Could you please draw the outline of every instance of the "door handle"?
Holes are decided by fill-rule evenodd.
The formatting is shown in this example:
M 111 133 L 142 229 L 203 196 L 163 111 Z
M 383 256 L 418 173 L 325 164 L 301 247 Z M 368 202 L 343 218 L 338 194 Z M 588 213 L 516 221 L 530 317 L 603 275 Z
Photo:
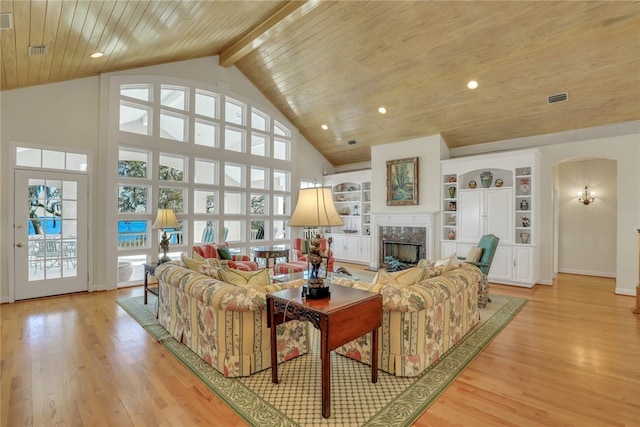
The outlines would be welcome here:
M 23 247 L 23 243 L 17 243 L 16 246 L 20 248 Z

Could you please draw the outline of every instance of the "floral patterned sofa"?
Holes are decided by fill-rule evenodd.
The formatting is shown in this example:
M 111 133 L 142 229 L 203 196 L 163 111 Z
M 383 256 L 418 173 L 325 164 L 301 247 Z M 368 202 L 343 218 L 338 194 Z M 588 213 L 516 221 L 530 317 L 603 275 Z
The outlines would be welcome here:
M 418 267 L 390 274 L 385 272 L 388 277 L 380 279 L 381 271 L 371 283 L 355 281 L 343 278 L 335 280 L 335 284 L 381 293 L 383 297 L 383 317 L 382 326 L 379 330 L 379 356 L 378 367 L 384 371 L 397 376 L 410 377 L 418 376 L 437 360 L 479 322 L 478 297 L 479 285 L 482 279 L 482 272 L 475 266 L 468 264 L 459 264 L 451 259 L 455 266 L 443 267 L 435 267 L 424 264 Z M 370 364 L 371 362 L 371 350 L 370 333 L 336 349 L 336 353 Z
M 266 293 L 292 287 L 300 287 L 307 282 L 303 279 L 270 285 L 267 269 L 251 272 L 220 268 L 203 263 L 198 272 L 182 266 L 175 262 L 168 262 L 158 266 L 155 271 L 159 284 L 159 299 L 158 318 L 160 323 L 173 337 L 187 346 L 202 359 L 227 377 L 248 376 L 270 367 L 270 331 L 267 326 Z M 308 352 L 308 326 L 306 322 L 290 321 L 278 326 L 278 361 L 283 362 Z M 244 283 L 237 282 L 238 278 L 248 280 Z M 220 275 L 221 270 L 227 273 L 224 277 Z M 225 282 L 223 278 L 233 283 Z

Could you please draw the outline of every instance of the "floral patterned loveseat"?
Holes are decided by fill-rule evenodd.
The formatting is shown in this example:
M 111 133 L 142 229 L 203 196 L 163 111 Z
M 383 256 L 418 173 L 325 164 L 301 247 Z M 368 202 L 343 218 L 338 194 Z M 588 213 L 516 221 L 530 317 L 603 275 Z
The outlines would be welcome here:
M 175 262 L 168 262 L 158 266 L 155 271 L 159 284 L 159 297 L 158 318 L 160 323 L 173 337 L 187 346 L 203 360 L 227 377 L 248 376 L 270 367 L 270 331 L 267 326 L 266 305 L 266 293 L 306 284 L 304 279 L 276 284 L 259 283 L 251 279 L 244 285 L 230 283 L 220 280 L 219 272 L 224 270 L 235 277 L 242 275 L 254 278 L 265 272 L 268 281 L 268 271 L 248 272 L 218 268 L 207 265 L 200 266 L 200 270 L 210 275 L 184 267 Z M 283 362 L 308 352 L 308 326 L 306 322 L 290 321 L 278 326 L 278 361 Z
M 378 365 L 381 370 L 397 376 L 410 377 L 418 376 L 437 360 L 479 322 L 478 297 L 479 284 L 482 279 L 482 272 L 472 264 L 456 264 L 449 270 L 426 265 L 390 274 L 391 278 L 387 280 L 379 280 L 377 276 L 372 283 L 354 281 L 349 279 L 337 279 L 333 283 L 381 293 L 383 297 L 383 315 L 382 326 L 379 330 Z M 371 349 L 370 334 L 367 334 L 336 349 L 336 353 L 370 364 L 371 362 Z

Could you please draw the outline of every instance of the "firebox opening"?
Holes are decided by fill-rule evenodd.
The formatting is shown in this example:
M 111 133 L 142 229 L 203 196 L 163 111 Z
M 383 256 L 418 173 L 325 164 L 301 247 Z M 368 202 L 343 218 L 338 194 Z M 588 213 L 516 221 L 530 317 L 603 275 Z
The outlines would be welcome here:
M 423 245 L 412 243 L 389 241 L 384 240 L 382 245 L 383 261 L 383 268 L 389 269 L 389 261 L 387 261 L 392 259 L 393 269 L 395 270 L 417 265 L 419 260 L 423 258 Z

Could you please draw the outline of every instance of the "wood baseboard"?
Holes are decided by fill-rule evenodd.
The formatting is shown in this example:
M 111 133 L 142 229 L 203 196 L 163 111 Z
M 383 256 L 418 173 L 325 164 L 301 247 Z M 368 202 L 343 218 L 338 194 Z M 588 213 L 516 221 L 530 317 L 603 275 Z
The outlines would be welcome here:
M 631 309 L 634 314 L 640 314 L 640 286 L 639 284 L 636 288 L 636 305 L 635 309 Z

